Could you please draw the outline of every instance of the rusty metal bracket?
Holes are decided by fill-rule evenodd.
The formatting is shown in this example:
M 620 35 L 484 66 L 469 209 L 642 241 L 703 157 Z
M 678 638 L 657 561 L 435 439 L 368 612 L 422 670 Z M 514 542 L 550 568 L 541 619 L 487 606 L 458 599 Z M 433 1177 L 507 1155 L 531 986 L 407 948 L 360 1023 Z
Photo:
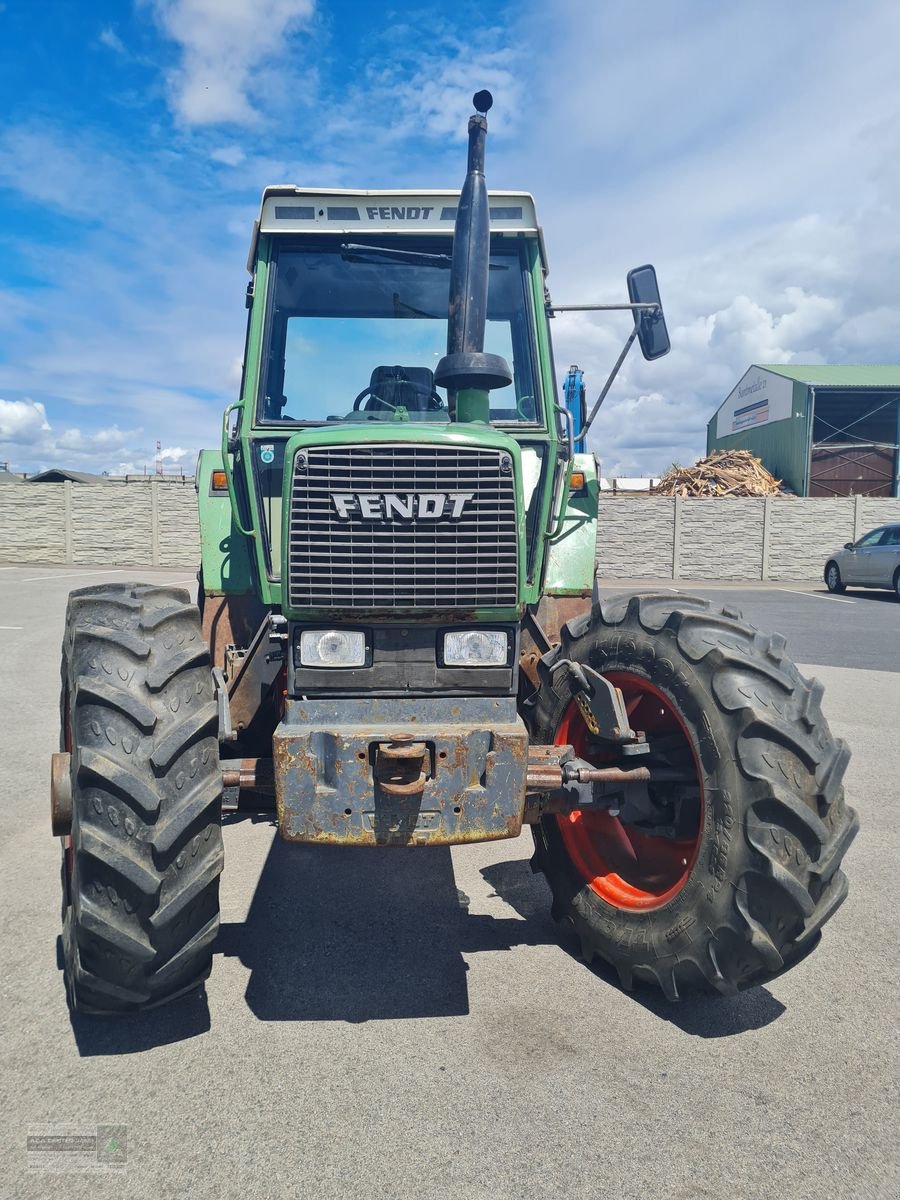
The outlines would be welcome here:
M 234 741 L 249 727 L 264 701 L 274 685 L 281 670 L 284 658 L 283 644 L 286 637 L 286 620 L 279 614 L 266 614 L 244 655 L 235 661 L 237 665 L 234 676 L 227 681 L 227 696 Z M 270 649 L 271 642 L 276 642 L 277 651 L 273 653 Z
M 237 740 L 237 734 L 232 724 L 227 686 L 222 669 L 215 666 L 212 671 L 213 682 L 218 711 L 218 736 L 220 742 L 230 742 Z
M 621 692 L 604 677 L 587 665 L 564 658 L 552 667 L 550 675 L 550 685 L 557 695 L 564 697 L 568 694 L 576 703 L 588 729 L 596 737 L 619 743 L 638 743 L 640 739 L 631 727 Z

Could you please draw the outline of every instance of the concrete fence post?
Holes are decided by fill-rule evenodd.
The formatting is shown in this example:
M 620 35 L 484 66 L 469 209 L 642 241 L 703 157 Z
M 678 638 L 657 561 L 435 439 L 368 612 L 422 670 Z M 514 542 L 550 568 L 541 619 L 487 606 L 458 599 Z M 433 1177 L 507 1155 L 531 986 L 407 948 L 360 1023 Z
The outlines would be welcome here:
M 160 562 L 159 543 L 159 480 L 153 477 L 150 482 L 151 526 L 151 564 L 158 567 Z
M 770 534 L 771 530 L 771 507 L 773 502 L 771 497 L 766 497 L 763 503 L 763 522 L 761 568 L 761 580 L 766 581 L 769 577 Z
M 679 496 L 675 496 L 674 503 L 673 538 L 672 557 L 672 579 L 680 579 L 680 549 L 682 512 L 683 498 Z
M 862 496 L 858 494 L 854 497 L 854 515 L 853 542 L 857 541 L 862 535 L 863 531 L 862 516 Z
M 65 563 L 68 565 L 73 563 L 72 506 L 72 481 L 67 479 L 63 483 L 64 505 L 64 531 Z

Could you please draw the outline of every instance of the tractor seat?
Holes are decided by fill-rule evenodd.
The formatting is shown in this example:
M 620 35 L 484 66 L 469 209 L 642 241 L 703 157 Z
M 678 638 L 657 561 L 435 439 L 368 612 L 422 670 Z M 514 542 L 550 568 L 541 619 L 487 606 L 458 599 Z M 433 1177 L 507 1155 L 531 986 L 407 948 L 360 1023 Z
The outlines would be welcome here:
M 371 374 L 370 387 L 374 394 L 369 397 L 364 407 L 369 411 L 381 409 L 378 398 L 394 408 L 403 407 L 410 411 L 425 411 L 434 406 L 435 402 L 430 395 L 434 389 L 434 374 L 428 367 L 407 367 L 397 366 L 377 366 Z

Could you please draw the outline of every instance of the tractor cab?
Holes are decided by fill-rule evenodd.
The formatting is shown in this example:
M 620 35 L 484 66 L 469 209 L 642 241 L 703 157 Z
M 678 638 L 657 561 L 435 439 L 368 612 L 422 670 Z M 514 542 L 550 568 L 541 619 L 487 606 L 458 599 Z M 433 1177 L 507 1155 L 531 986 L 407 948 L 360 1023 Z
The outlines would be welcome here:
M 321 191 L 281 185 L 266 188 L 251 243 L 247 355 L 239 410 L 225 449 L 237 481 L 235 504 L 246 503 L 246 527 L 259 530 L 246 566 L 257 573 L 268 602 L 284 603 L 283 561 L 290 552 L 282 527 L 286 490 L 285 463 L 310 444 L 359 447 L 377 442 L 505 446 L 516 488 L 515 508 L 523 508 L 528 527 L 516 554 L 527 560 L 514 589 L 501 597 L 506 610 L 522 605 L 524 587 L 536 598 L 545 557 L 539 530 L 549 527 L 551 506 L 561 495 L 567 458 L 560 433 L 545 303 L 546 260 L 532 197 L 526 193 L 492 193 L 487 199 L 488 247 L 482 352 L 509 365 L 509 375 L 472 398 L 472 392 L 438 370 L 447 351 L 454 239 L 460 192 Z M 446 600 L 423 596 L 424 603 L 406 602 L 408 609 L 448 608 Z M 466 607 L 485 607 L 474 578 L 470 593 L 459 601 Z M 404 485 L 400 477 L 384 489 L 395 492 Z

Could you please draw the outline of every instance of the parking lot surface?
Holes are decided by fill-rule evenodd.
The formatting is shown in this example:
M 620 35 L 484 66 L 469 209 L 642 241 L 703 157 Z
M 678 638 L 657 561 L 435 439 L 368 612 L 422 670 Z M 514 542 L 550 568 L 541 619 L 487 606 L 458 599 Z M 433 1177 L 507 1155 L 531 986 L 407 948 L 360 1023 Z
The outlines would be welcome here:
M 352 850 L 291 846 L 274 839 L 269 819 L 226 817 L 221 934 L 207 993 L 142 1017 L 102 1021 L 69 1015 L 57 962 L 59 848 L 49 832 L 48 757 L 57 748 L 58 656 L 67 591 L 108 577 L 190 582 L 190 571 L 109 571 L 7 566 L 0 569 L 0 768 L 0 904 L 4 916 L 0 953 L 0 1197 L 40 1200 L 59 1188 L 69 1197 L 359 1197 L 515 1200 L 534 1197 L 783 1200 L 895 1200 L 899 1181 L 896 1132 L 897 1018 L 897 781 L 900 776 L 900 605 L 863 592 L 836 599 L 807 587 L 678 585 L 743 609 L 750 620 L 787 634 L 789 651 L 826 685 L 825 709 L 834 731 L 852 744 L 847 797 L 860 813 L 861 831 L 846 860 L 851 892 L 813 956 L 777 981 L 730 999 L 693 999 L 671 1007 L 649 990 L 627 996 L 601 973 L 587 968 L 550 918 L 548 889 L 528 868 L 531 838 L 451 850 Z M 50 1175 L 29 1172 L 25 1139 L 31 1127 L 124 1126 L 128 1155 L 125 1175 Z

